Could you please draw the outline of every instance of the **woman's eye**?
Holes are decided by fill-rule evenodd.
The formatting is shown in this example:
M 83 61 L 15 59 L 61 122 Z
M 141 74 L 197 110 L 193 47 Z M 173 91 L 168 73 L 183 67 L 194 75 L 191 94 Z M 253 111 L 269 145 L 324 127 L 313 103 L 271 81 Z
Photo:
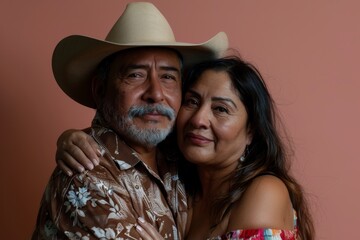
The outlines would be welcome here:
M 227 108 L 219 106 L 215 107 L 214 106 L 214 110 L 220 113 L 229 113 L 229 110 Z
M 194 106 L 198 105 L 198 101 L 196 99 L 192 98 L 189 98 L 184 100 L 184 105 L 187 106 Z

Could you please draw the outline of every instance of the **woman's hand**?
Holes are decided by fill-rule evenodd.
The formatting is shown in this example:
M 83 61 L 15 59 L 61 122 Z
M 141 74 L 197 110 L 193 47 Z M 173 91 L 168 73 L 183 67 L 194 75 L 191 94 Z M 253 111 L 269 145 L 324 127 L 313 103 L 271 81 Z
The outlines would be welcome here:
M 91 170 L 97 165 L 99 164 L 99 156 L 102 156 L 98 145 L 91 136 L 80 130 L 71 129 L 66 131 L 60 135 L 57 142 L 56 161 L 61 170 L 65 172 L 67 175 L 71 176 L 74 170 L 78 172 L 82 172 L 86 169 Z
M 139 234 L 143 240 L 159 240 L 164 239 L 152 225 L 146 222 L 145 221 L 142 217 L 138 218 L 138 225 L 136 226 L 136 230 Z

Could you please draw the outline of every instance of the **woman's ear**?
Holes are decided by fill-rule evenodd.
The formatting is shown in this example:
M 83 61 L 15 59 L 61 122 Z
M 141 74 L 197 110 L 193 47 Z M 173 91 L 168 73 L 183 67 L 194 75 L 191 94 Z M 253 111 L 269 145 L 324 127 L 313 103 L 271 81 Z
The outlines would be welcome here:
M 247 145 L 251 145 L 253 137 L 253 132 L 251 126 L 249 126 L 251 125 L 247 126 L 247 138 L 246 142 L 247 140 Z

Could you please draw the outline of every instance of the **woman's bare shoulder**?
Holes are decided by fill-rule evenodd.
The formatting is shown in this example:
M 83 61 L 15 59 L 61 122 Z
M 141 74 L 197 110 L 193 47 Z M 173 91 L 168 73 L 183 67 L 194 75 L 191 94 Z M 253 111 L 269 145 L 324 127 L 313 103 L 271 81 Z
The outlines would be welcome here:
M 293 209 L 287 188 L 283 181 L 275 176 L 269 175 L 263 175 L 254 179 L 242 196 L 235 205 L 231 212 L 228 228 L 229 230 L 238 229 L 257 229 L 262 228 L 285 229 L 293 229 Z

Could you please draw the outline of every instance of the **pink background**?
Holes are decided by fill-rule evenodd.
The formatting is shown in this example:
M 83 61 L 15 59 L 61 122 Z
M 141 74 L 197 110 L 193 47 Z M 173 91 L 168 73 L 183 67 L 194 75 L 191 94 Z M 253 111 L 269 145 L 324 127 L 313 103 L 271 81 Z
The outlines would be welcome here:
M 202 42 L 221 30 L 228 33 L 231 45 L 240 51 L 244 58 L 254 63 L 262 72 L 277 103 L 294 143 L 296 151 L 293 172 L 306 189 L 314 216 L 317 232 L 317 239 L 358 239 L 358 226 L 360 222 L 360 208 L 358 140 L 360 133 L 359 92 L 360 25 L 359 1 L 342 0 L 290 1 L 284 0 L 264 1 L 227 0 L 223 1 L 197 0 L 192 1 L 153 1 L 169 20 L 179 41 Z M 82 128 L 88 126 L 93 115 L 93 110 L 82 106 L 69 99 L 59 88 L 53 78 L 50 62 L 53 49 L 60 39 L 71 34 L 83 34 L 103 39 L 124 8 L 126 1 L 94 1 L 86 0 L 68 1 L 14 1 L 0 3 L 0 143 L 0 187 L 1 239 L 28 239 L 32 233 L 42 192 L 55 165 L 54 157 L 56 137 L 64 130 L 70 128 Z

